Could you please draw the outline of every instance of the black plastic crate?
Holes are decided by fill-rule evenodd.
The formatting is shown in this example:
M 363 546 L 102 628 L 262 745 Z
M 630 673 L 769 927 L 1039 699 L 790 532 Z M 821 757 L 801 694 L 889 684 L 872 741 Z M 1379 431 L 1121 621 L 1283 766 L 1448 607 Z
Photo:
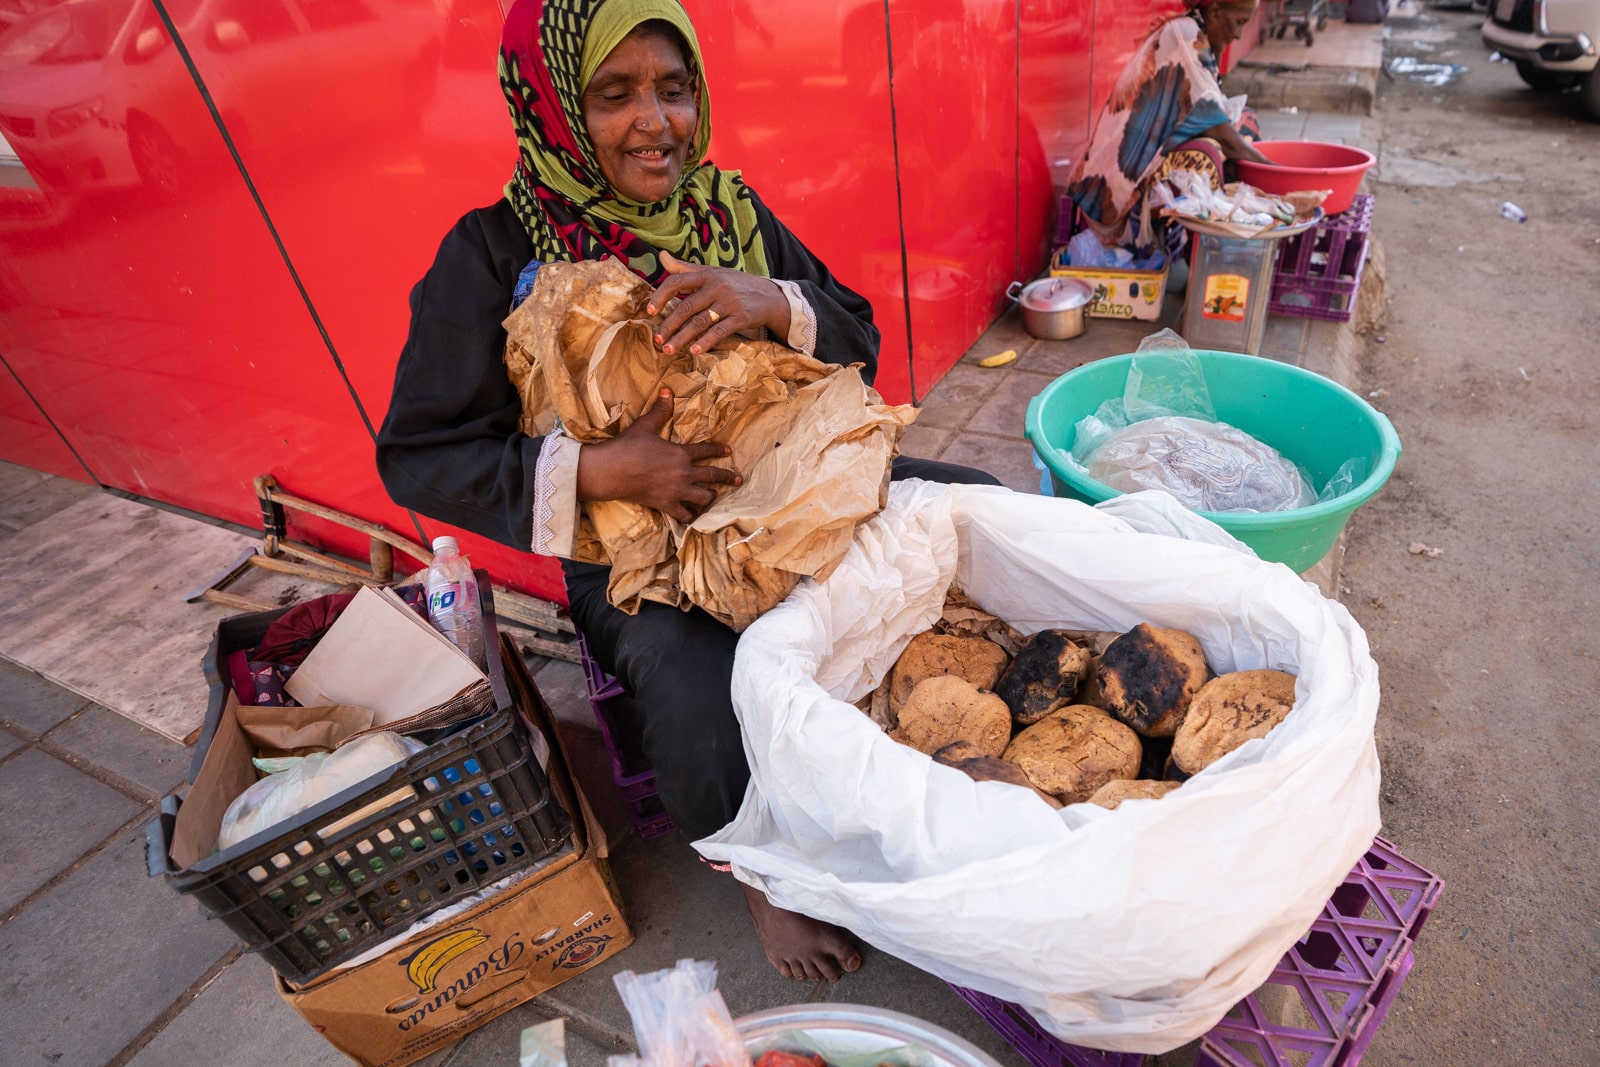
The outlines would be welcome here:
M 221 919 L 243 942 L 292 982 L 304 983 L 405 930 L 419 919 L 511 875 L 553 858 L 572 842 L 572 819 L 553 794 L 537 753 L 550 750 L 519 701 L 530 699 L 519 685 L 515 699 L 506 681 L 487 577 L 479 574 L 489 673 L 496 709 L 467 727 L 287 821 L 182 870 L 168 859 L 180 801 L 169 796 L 147 830 L 149 867 L 181 893 L 194 896 L 206 916 Z M 204 663 L 213 688 L 207 718 L 189 775 L 193 782 L 216 735 L 231 687 L 226 659 L 234 650 L 252 648 L 284 609 L 224 619 Z

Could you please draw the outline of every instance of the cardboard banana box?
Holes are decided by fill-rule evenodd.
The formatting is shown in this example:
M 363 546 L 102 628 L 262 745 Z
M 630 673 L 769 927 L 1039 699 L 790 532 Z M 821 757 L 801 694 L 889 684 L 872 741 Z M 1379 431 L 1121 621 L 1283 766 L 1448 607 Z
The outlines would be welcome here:
M 551 764 L 551 783 L 571 811 L 582 811 L 581 826 L 574 831 L 573 847 L 514 885 L 454 918 L 425 927 L 376 959 L 327 974 L 298 989 L 277 976 L 278 993 L 329 1042 L 364 1067 L 399 1067 L 423 1058 L 509 1010 L 612 957 L 633 941 L 606 857 L 605 834 L 569 772 L 549 710 L 526 673 L 508 669 L 508 680 L 536 721 L 557 741 Z

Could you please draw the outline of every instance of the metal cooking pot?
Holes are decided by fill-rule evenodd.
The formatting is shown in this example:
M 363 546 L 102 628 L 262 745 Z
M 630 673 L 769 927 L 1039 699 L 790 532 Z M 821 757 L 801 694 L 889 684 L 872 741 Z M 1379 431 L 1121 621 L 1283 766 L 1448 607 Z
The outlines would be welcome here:
M 1013 282 L 1005 292 L 1008 297 L 1020 304 L 1024 328 L 1032 336 L 1043 339 L 1062 340 L 1073 338 L 1084 332 L 1094 288 L 1082 278 L 1052 277 L 1037 280 L 1024 286 L 1021 282 Z

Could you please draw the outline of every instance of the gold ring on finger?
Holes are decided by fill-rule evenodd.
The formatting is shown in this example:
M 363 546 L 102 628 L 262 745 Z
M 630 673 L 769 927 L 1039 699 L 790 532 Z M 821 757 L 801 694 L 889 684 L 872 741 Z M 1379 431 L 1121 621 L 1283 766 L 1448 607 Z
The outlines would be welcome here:
M 715 324 L 720 320 L 721 316 L 713 309 L 707 309 L 707 313 L 711 324 Z

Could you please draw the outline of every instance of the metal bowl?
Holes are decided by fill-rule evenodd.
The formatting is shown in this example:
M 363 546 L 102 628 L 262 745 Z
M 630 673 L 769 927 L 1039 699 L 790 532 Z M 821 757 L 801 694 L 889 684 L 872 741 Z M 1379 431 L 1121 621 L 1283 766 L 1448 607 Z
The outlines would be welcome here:
M 1031 335 L 1039 339 L 1062 340 L 1078 337 L 1085 331 L 1089 305 L 1093 297 L 1093 287 L 1084 279 L 1064 277 L 1041 278 L 1026 285 L 1014 281 L 1005 294 L 1020 305 L 1024 328 Z
M 880 1054 L 911 1044 L 925 1050 L 927 1056 L 919 1062 L 925 1067 L 1001 1067 L 997 1061 L 966 1040 L 931 1023 L 890 1010 L 860 1005 L 830 1003 L 775 1008 L 736 1018 L 735 1025 L 754 1056 L 776 1047 L 795 1051 L 792 1036 L 803 1033 L 808 1051 L 816 1051 L 830 1062 Z

